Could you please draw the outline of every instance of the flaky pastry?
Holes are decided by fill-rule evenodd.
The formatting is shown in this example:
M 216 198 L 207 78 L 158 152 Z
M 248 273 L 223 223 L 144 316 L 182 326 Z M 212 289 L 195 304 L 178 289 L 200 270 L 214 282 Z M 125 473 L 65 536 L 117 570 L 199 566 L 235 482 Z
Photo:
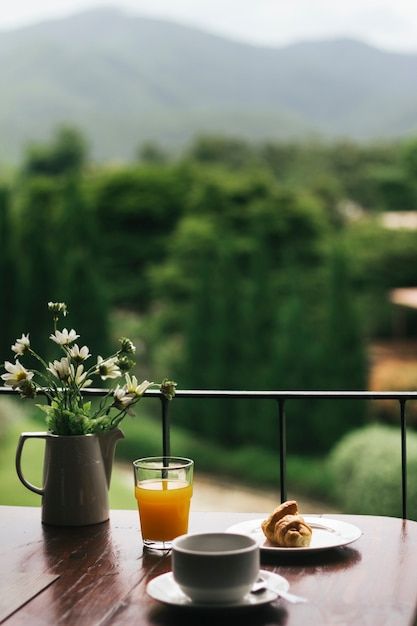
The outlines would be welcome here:
M 287 501 L 278 506 L 267 519 L 262 522 L 261 526 L 264 533 L 268 540 L 275 545 L 283 547 L 306 547 L 310 545 L 312 534 L 312 529 L 299 514 L 297 501 Z
M 287 547 L 306 547 L 310 545 L 312 534 L 312 529 L 304 520 L 300 515 L 287 515 L 276 523 L 274 533 L 274 543 L 280 546 Z
M 274 532 L 276 523 L 280 520 L 287 515 L 298 515 L 298 506 L 296 501 L 286 501 L 277 507 L 266 520 L 262 522 L 261 526 L 264 533 L 267 538 L 272 542 L 274 541 Z

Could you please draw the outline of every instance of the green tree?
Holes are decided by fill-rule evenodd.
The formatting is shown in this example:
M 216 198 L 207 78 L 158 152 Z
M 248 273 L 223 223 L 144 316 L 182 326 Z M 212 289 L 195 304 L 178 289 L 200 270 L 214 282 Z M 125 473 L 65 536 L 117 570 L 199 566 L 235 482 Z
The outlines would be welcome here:
M 416 187 L 414 187 L 403 167 L 383 166 L 385 167 L 373 168 L 370 172 L 369 181 L 369 185 L 373 187 L 376 199 L 380 209 L 388 211 L 402 211 L 415 210 L 417 203 Z
M 73 175 L 81 171 L 86 162 L 87 150 L 85 140 L 79 131 L 74 128 L 67 126 L 61 126 L 56 131 L 52 140 L 49 144 L 32 144 L 28 148 L 23 169 L 24 174 L 28 176 L 60 176 Z
M 138 157 L 139 161 L 144 163 L 156 165 L 161 165 L 165 164 L 168 160 L 168 156 L 166 152 L 157 144 L 153 142 L 146 142 L 141 145 L 138 151 Z
M 325 333 L 322 344 L 323 375 L 327 388 L 331 390 L 343 390 L 360 391 L 366 389 L 368 366 L 362 326 L 358 311 L 357 303 L 348 264 L 348 257 L 344 247 L 344 240 L 335 241 L 330 260 L 330 276 L 327 302 L 325 308 Z M 317 434 L 323 441 L 334 442 L 351 429 L 363 425 L 366 413 L 366 407 L 363 402 L 353 401 L 333 402 L 328 411 L 328 419 L 317 424 Z
M 239 138 L 211 135 L 201 135 L 195 139 L 188 151 L 186 157 L 190 159 L 206 164 L 218 164 L 235 169 L 240 169 L 244 167 L 252 166 L 256 160 L 256 153 L 249 143 Z
M 311 197 L 280 189 L 272 182 L 269 187 L 257 174 L 250 178 L 222 174 L 208 167 L 205 179 L 195 186 L 188 207 L 188 212 L 181 220 L 169 248 L 169 260 L 155 272 L 161 281 L 160 294 L 165 297 L 165 308 L 171 311 L 175 309 L 173 297 L 183 313 L 177 317 L 176 331 L 184 338 L 183 367 L 179 378 L 186 387 L 250 389 L 288 388 L 288 366 L 285 357 L 279 363 L 278 344 L 283 330 L 280 326 L 289 286 L 314 275 L 323 264 L 324 252 L 323 239 L 329 230 L 323 207 Z M 274 445 L 277 439 L 276 406 L 272 403 L 258 404 L 211 400 L 198 410 L 197 404 L 182 412 L 189 426 L 232 445 L 255 441 L 267 445 Z M 317 365 L 317 358 L 308 359 L 301 354 L 302 369 L 298 368 L 295 373 L 308 371 L 310 363 Z M 297 325 L 288 335 L 289 346 L 302 334 Z M 313 336 L 317 329 L 301 319 L 298 326 L 310 328 Z M 198 411 L 198 425 L 191 413 Z M 317 299 L 312 298 L 317 316 Z M 201 361 L 203 368 L 195 368 Z
M 17 301 L 17 310 L 21 313 L 22 331 L 31 333 L 31 339 L 38 350 L 47 356 L 50 352 L 50 315 L 47 308 L 47 302 L 55 300 L 59 282 L 59 272 L 65 250 L 60 249 L 58 242 L 58 235 L 61 186 L 54 178 L 37 176 L 26 180 L 20 187 L 17 211 L 17 237 L 20 266 L 19 287 Z
M 60 272 L 60 281 L 59 288 L 60 298 L 67 303 L 71 313 L 71 322 L 81 336 L 81 340 L 95 353 L 103 354 L 109 350 L 108 303 L 104 282 L 102 260 L 102 252 L 99 242 L 98 231 L 94 212 L 87 202 L 79 178 L 73 178 L 68 180 L 63 191 L 63 203 L 59 230 L 60 247 L 64 252 Z
M 147 272 L 151 266 L 164 260 L 169 239 L 183 210 L 186 187 L 186 179 L 178 168 L 146 165 L 132 168 L 126 168 L 102 175 L 95 185 L 94 198 L 94 205 L 103 242 L 104 260 L 104 268 L 113 301 L 121 305 L 146 310 L 150 305 L 151 286 Z
M 0 362 L 10 358 L 10 347 L 15 339 L 15 335 L 18 331 L 18 326 L 16 301 L 18 289 L 18 275 L 16 266 L 19 256 L 14 254 L 15 246 L 15 235 L 12 222 L 10 209 L 11 195 L 10 189 L 4 184 L 0 186 L 0 280 L 2 296 L 0 300 Z
M 322 338 L 323 328 L 319 319 L 320 310 L 317 292 L 319 291 L 317 278 L 311 271 L 308 278 L 299 271 L 292 269 L 289 273 L 287 283 L 282 291 L 274 340 L 275 356 L 272 367 L 275 379 L 274 388 L 282 390 L 315 390 L 325 388 L 325 382 L 322 377 L 323 371 L 320 359 L 320 345 Z M 286 402 L 288 449 L 293 453 L 316 453 L 323 448 L 323 443 L 317 435 L 316 422 L 324 418 L 312 400 Z
M 417 185 L 417 137 L 414 137 L 409 140 L 402 146 L 401 155 L 401 159 L 404 166 L 406 172 L 412 181 Z
M 240 295 L 242 283 L 230 241 L 223 239 L 218 241 L 208 257 L 199 257 L 197 268 L 199 279 L 183 321 L 183 329 L 185 342 L 183 364 L 179 374 L 183 384 L 190 388 L 229 389 L 241 389 L 249 379 L 248 374 L 242 380 L 243 362 L 241 323 L 241 300 Z M 213 440 L 219 440 L 227 444 L 236 444 L 242 434 L 241 424 L 244 419 L 235 400 L 222 400 L 212 399 L 203 405 L 195 403 L 183 409 L 184 418 L 188 425 L 192 425 L 197 411 L 198 417 L 195 429 Z

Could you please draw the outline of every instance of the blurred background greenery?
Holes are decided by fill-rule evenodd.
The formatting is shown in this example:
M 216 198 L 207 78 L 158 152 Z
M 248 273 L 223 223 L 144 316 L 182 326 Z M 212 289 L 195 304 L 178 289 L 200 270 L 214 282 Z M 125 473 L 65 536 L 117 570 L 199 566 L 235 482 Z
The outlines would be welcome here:
M 0 306 L 0 361 L 11 359 L 10 347 L 16 337 L 28 332 L 38 352 L 53 357 L 47 301 L 66 301 L 70 310 L 66 326 L 76 329 L 94 354 L 104 354 L 125 334 L 138 345 L 137 376 L 150 379 L 175 378 L 180 389 L 324 390 L 416 389 L 416 313 L 411 309 L 400 310 L 389 300 L 392 288 L 417 286 L 417 229 L 387 227 L 387 216 L 412 216 L 417 209 L 417 139 L 359 144 L 351 142 L 253 143 L 222 136 L 199 136 L 178 155 L 167 155 L 156 143 L 143 146 L 136 161 L 123 164 L 95 163 L 90 159 L 86 140 L 75 127 L 59 127 L 51 141 L 29 146 L 19 167 L 3 172 L 0 182 L 0 275 L 2 283 Z M 387 403 L 295 401 L 288 404 L 289 487 L 335 504 L 343 510 L 399 514 L 398 407 Z M 278 437 L 276 409 L 274 402 L 177 400 L 172 403 L 173 453 L 192 456 L 201 470 L 240 478 L 261 487 L 278 484 Z M 39 504 L 39 499 L 21 487 L 14 474 L 14 453 L 19 432 L 42 429 L 43 424 L 35 406 L 8 398 L 0 403 L 0 504 Z M 118 459 L 128 461 L 139 456 L 160 452 L 159 403 L 145 398 L 123 426 L 127 438 L 117 448 Z M 132 506 L 130 475 L 116 467 L 111 497 L 113 506 Z M 40 481 L 42 447 L 31 443 L 25 456 L 32 482 Z M 375 498 L 373 475 L 380 477 L 391 498 Z M 417 413 L 412 405 L 409 412 L 411 428 L 415 427 Z M 364 477 L 370 480 L 365 496 Z M 417 504 L 411 514 L 417 519 Z

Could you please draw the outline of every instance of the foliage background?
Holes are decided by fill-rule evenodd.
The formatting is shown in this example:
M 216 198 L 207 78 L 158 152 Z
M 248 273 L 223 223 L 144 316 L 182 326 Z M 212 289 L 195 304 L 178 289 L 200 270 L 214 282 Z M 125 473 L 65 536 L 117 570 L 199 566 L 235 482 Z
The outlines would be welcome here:
M 180 388 L 257 389 L 367 389 L 369 382 L 370 345 L 392 337 L 392 311 L 387 293 L 394 287 L 415 286 L 417 278 L 417 231 L 385 229 L 382 219 L 385 212 L 417 209 L 417 140 L 387 144 L 321 143 L 247 143 L 242 140 L 217 136 L 199 137 L 174 159 L 156 145 L 148 144 L 136 161 L 118 165 L 93 163 L 79 130 L 59 127 L 50 143 L 30 146 L 20 167 L 4 173 L 0 187 L 0 276 L 3 296 L 0 302 L 0 360 L 10 359 L 10 344 L 25 331 L 39 351 L 52 358 L 47 301 L 66 300 L 71 314 L 68 321 L 94 353 L 103 354 L 121 333 L 131 336 L 138 346 L 138 376 L 157 380 L 167 375 L 177 380 Z M 250 465 L 253 458 L 261 459 L 258 480 L 263 484 L 270 469 L 266 459 L 277 450 L 277 409 L 273 403 L 177 401 L 172 404 L 173 426 L 192 437 L 193 447 L 203 459 L 217 448 L 228 461 L 224 472 Z M 288 449 L 297 466 L 321 463 L 344 435 L 374 419 L 386 419 L 386 414 L 358 403 L 299 402 L 288 405 Z M 411 316 L 407 332 L 411 339 L 417 331 Z M 323 469 L 317 488 L 328 484 Z M 140 441 L 140 425 L 131 440 Z

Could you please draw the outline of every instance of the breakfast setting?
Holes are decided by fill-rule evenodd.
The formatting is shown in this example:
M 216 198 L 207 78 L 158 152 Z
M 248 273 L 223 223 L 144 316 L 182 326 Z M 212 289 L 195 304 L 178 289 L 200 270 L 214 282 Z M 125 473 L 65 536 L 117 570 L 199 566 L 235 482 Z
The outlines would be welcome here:
M 15 479 L 21 494 L 28 492 L 31 498 L 27 505 L 0 505 L 0 525 L 5 542 L 1 549 L 0 622 L 15 626 L 28 622 L 36 626 L 132 626 L 184 626 L 212 624 L 229 626 L 234 616 L 242 626 L 349 626 L 414 626 L 417 597 L 414 572 L 417 568 L 417 522 L 407 518 L 407 486 L 405 441 L 402 437 L 401 491 L 402 517 L 367 513 L 361 507 L 352 506 L 349 512 L 334 512 L 325 504 L 287 496 L 284 403 L 289 392 L 177 390 L 175 381 L 164 377 L 161 382 L 138 381 L 136 375 L 124 373 L 124 385 L 116 384 L 115 389 L 88 388 L 93 378 L 121 378 L 121 367 L 128 367 L 136 346 L 126 337 L 120 337 L 116 356 L 99 357 L 88 369 L 77 361 L 89 357 L 87 346 L 71 345 L 79 336 L 74 329 L 56 329 L 57 317 L 66 314 L 66 303 L 48 303 L 55 331 L 48 338 L 67 355 L 49 363 L 32 350 L 30 337 L 24 333 L 11 348 L 22 360 L 26 353 L 39 361 L 44 373 L 23 366 L 18 359 L 6 362 L 1 394 L 30 401 L 38 393 L 48 430 L 24 430 L 13 443 Z M 212 483 L 239 497 L 236 509 L 217 499 L 201 511 L 201 478 L 194 471 L 202 465 L 202 449 L 170 436 L 170 404 L 173 397 L 182 398 L 239 398 L 277 401 L 281 431 L 279 455 L 279 489 L 263 494 L 263 504 L 244 510 L 241 493 L 230 484 L 225 487 L 220 474 L 212 473 Z M 154 449 L 160 456 L 138 455 L 144 448 L 142 441 L 127 445 L 125 473 L 115 461 L 116 446 L 127 440 L 119 425 L 141 399 L 158 400 L 162 409 Z M 193 457 L 172 455 L 174 450 L 194 450 Z M 35 445 L 40 443 L 43 456 L 32 457 Z M 341 392 L 325 392 L 327 397 L 338 398 Z M 292 392 L 291 398 L 303 398 L 303 392 Z M 404 424 L 404 398 L 401 405 Z
M 261 563 L 262 553 L 282 554 L 323 551 L 348 545 L 358 539 L 362 533 L 359 528 L 351 524 L 318 516 L 301 516 L 297 501 L 291 500 L 280 503 L 266 518 L 246 521 L 232 525 L 223 532 L 188 532 L 190 505 L 192 495 L 194 462 L 190 459 L 175 457 L 151 457 L 134 461 L 135 495 L 137 501 L 144 551 L 161 551 L 171 556 L 171 570 L 153 578 L 146 586 L 146 592 L 152 598 L 166 605 L 202 609 L 241 608 L 265 605 L 281 599 L 292 604 L 307 603 L 309 599 L 289 592 L 290 585 L 287 579 L 274 571 L 263 569 Z

